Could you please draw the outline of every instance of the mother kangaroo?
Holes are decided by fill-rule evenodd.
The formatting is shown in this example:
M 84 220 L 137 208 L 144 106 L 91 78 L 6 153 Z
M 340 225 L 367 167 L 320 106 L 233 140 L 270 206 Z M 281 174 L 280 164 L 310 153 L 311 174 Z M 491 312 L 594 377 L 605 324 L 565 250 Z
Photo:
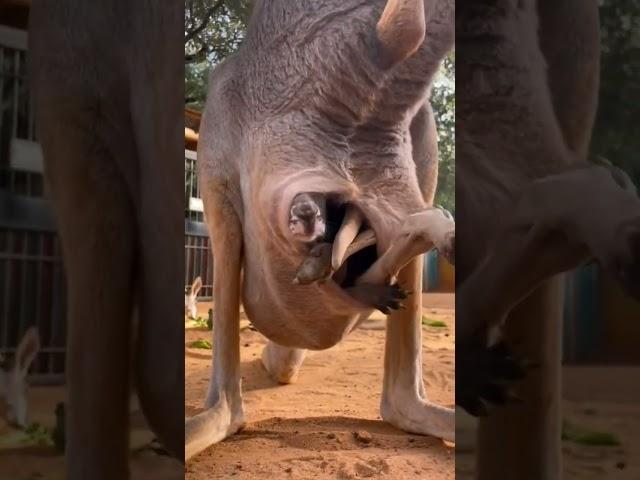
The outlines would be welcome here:
M 239 430 L 244 422 L 240 383 L 239 320 L 240 301 L 253 324 L 270 340 L 263 353 L 263 364 L 276 379 L 285 383 L 296 377 L 306 349 L 326 349 L 336 344 L 370 313 L 371 308 L 349 294 L 349 286 L 366 284 L 385 288 L 395 278 L 410 293 L 403 309 L 391 313 L 387 326 L 381 418 L 404 430 L 453 440 L 454 410 L 433 404 L 426 396 L 421 372 L 421 254 L 434 246 L 445 251 L 453 251 L 453 222 L 439 210 L 431 208 L 437 168 L 434 118 L 427 100 L 430 84 L 444 56 L 453 47 L 454 9 L 452 0 L 425 2 L 418 0 L 300 0 L 257 1 L 243 46 L 213 70 L 198 149 L 199 177 L 214 258 L 214 302 L 216 306 L 213 367 L 204 411 L 186 421 L 186 459 Z M 306 254 L 305 246 L 295 241 L 287 225 L 292 199 L 303 192 L 326 194 L 330 221 L 342 222 L 333 252 L 343 252 L 359 231 L 373 230 L 377 244 L 331 261 L 338 269 L 332 279 L 322 284 L 292 285 L 296 269 Z

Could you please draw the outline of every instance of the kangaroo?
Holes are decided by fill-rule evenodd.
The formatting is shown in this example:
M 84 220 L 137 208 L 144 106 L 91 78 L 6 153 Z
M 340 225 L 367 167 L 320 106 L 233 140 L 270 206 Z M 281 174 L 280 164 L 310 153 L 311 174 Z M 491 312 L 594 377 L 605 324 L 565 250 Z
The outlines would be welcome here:
M 183 116 L 183 5 L 177 2 L 132 2 L 124 1 L 89 3 L 77 0 L 34 0 L 30 12 L 29 43 L 30 79 L 37 136 L 43 150 L 45 177 L 61 243 L 67 279 L 67 378 L 68 400 L 66 407 L 67 479 L 129 479 L 129 378 L 135 378 L 136 391 L 145 419 L 160 441 L 175 457 L 182 458 L 184 442 L 184 327 L 178 320 L 183 312 L 178 297 L 184 273 L 183 207 Z
M 618 280 L 629 294 L 640 298 L 640 200 L 615 169 L 587 162 L 590 138 L 596 112 L 599 78 L 598 4 L 595 0 L 554 2 L 540 0 L 504 1 L 462 1 L 456 2 L 456 209 L 458 226 L 456 252 L 456 403 L 471 413 L 482 416 L 479 421 L 476 479 L 485 480 L 500 478 L 526 480 L 557 480 L 562 477 L 561 418 L 562 273 L 595 258 L 606 271 Z M 525 375 L 515 389 L 522 402 L 509 402 L 511 382 Z M 521 356 L 540 367 L 524 372 Z M 493 404 L 504 405 L 500 408 L 488 408 Z
M 4 404 L 4 411 L 2 417 L 11 425 L 20 428 L 25 428 L 28 424 L 28 389 L 27 374 L 40 349 L 40 341 L 37 327 L 30 327 L 25 333 L 16 349 L 15 356 L 11 364 L 3 364 L 0 368 L 0 399 Z
M 243 46 L 213 70 L 198 145 L 199 180 L 214 258 L 215 347 L 211 377 L 204 410 L 186 421 L 185 454 L 186 459 L 241 429 L 245 420 L 241 394 L 238 325 L 240 300 L 251 323 L 270 340 L 261 357 L 268 372 L 281 383 L 294 382 L 307 349 L 321 350 L 335 345 L 372 312 L 369 286 L 388 288 L 394 280 L 409 292 L 402 309 L 390 311 L 387 331 L 381 415 L 384 420 L 404 430 L 453 440 L 454 411 L 429 400 L 422 381 L 421 340 L 421 286 L 422 254 L 435 247 L 442 251 L 453 251 L 455 223 L 440 210 L 431 208 L 437 165 L 435 125 L 428 101 L 430 86 L 440 64 L 453 45 L 454 11 L 453 0 L 426 2 L 419 0 L 300 0 L 260 0 L 256 2 Z M 291 284 L 297 269 L 308 253 L 295 239 L 289 225 L 292 204 L 297 195 L 310 192 L 326 195 L 329 211 L 332 199 L 346 209 L 331 251 L 334 277 L 322 282 Z M 375 244 L 359 241 L 360 251 L 345 255 L 364 226 L 375 234 Z M 358 286 L 355 297 L 349 293 L 350 286 Z
M 199 275 L 193 282 L 191 286 L 186 288 L 185 293 L 185 314 L 189 318 L 195 319 L 197 316 L 197 297 L 202 287 L 202 280 Z

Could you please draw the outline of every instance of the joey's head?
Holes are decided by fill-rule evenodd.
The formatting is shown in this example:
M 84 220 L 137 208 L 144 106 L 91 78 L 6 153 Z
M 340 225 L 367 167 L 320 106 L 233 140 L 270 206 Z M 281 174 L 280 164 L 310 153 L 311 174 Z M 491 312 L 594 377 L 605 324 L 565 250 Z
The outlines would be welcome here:
M 291 233 L 295 239 L 307 243 L 313 242 L 320 239 L 325 235 L 327 218 L 326 217 L 326 200 L 323 194 L 315 193 L 300 193 L 293 198 L 289 212 L 289 219 L 288 226 Z

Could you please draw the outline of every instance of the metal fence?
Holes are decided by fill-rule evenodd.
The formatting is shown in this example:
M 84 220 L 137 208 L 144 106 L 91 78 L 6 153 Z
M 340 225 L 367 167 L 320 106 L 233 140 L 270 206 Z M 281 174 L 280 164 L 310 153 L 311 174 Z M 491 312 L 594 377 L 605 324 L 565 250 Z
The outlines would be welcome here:
M 185 224 L 185 286 L 191 285 L 194 279 L 200 275 L 203 285 L 197 297 L 201 300 L 211 299 L 213 294 L 213 257 L 210 249 L 208 233 L 205 224 L 197 222 L 191 222 L 187 221 Z
M 213 278 L 213 259 L 209 245 L 208 231 L 204 219 L 203 207 L 197 181 L 196 152 L 189 150 L 185 150 L 185 287 L 190 286 L 196 277 L 200 276 L 204 285 L 199 293 L 199 300 L 212 298 Z
M 0 26 L 0 353 L 12 355 L 27 328 L 36 325 L 40 333 L 41 349 L 31 370 L 31 378 L 37 383 L 60 383 L 64 377 L 66 328 L 65 282 L 59 242 L 44 194 L 41 153 L 36 140 L 31 101 L 28 90 L 26 64 L 27 34 L 21 30 Z
M 31 326 L 37 326 L 40 336 L 41 349 L 31 370 L 34 382 L 42 383 L 61 383 L 64 377 L 66 328 L 65 281 L 60 246 L 45 200 L 18 195 L 0 190 L 0 352 L 13 354 L 26 329 Z
M 204 217 L 199 188 L 197 180 L 196 157 L 196 151 L 185 150 L 185 218 L 190 221 L 204 223 Z
M 65 281 L 59 241 L 45 196 L 42 156 L 36 137 L 26 75 L 27 39 L 26 32 L 0 25 L 0 353 L 12 355 L 27 328 L 34 325 L 38 327 L 41 341 L 41 349 L 31 371 L 33 381 L 43 383 L 58 383 L 64 380 L 66 327 Z M 213 264 L 201 201 L 199 195 L 195 165 L 196 153 L 185 150 L 185 285 L 190 285 L 195 277 L 201 276 L 203 283 L 200 298 L 212 297 Z

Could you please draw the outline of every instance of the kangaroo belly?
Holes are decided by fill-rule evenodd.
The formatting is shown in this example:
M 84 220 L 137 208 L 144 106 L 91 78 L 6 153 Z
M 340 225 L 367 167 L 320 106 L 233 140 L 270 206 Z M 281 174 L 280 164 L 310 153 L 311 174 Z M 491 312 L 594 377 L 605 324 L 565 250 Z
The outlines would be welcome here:
M 243 301 L 244 309 L 249 319 L 262 334 L 282 346 L 319 350 L 329 348 L 336 344 L 351 331 L 358 317 L 362 312 L 362 308 L 355 302 L 337 285 L 331 282 L 326 284 L 296 285 L 291 282 L 295 275 L 296 265 L 289 259 L 285 259 L 276 253 L 263 256 L 254 251 L 247 250 L 245 257 L 243 285 Z
M 333 346 L 352 330 L 361 316 L 371 311 L 377 303 L 351 294 L 358 278 L 368 270 L 388 247 L 406 216 L 424 209 L 425 205 L 415 177 L 415 169 L 404 154 L 410 153 L 402 150 L 389 160 L 374 167 L 368 162 L 351 162 L 351 176 L 347 178 L 329 169 L 323 170 L 300 166 L 293 170 L 290 165 L 284 164 L 265 173 L 260 182 L 248 184 L 243 192 L 244 212 L 244 255 L 243 304 L 248 317 L 260 332 L 282 346 L 312 349 L 323 349 Z M 326 196 L 326 224 L 340 227 L 347 217 L 346 210 L 350 208 L 357 209 L 363 217 L 358 231 L 373 230 L 377 242 L 347 257 L 327 282 L 303 285 L 293 283 L 298 268 L 309 253 L 309 246 L 292 238 L 289 229 L 289 215 L 293 198 L 303 192 L 316 192 Z

